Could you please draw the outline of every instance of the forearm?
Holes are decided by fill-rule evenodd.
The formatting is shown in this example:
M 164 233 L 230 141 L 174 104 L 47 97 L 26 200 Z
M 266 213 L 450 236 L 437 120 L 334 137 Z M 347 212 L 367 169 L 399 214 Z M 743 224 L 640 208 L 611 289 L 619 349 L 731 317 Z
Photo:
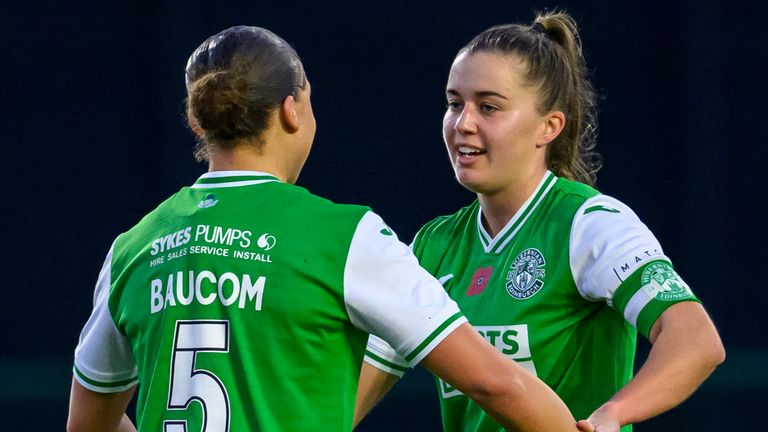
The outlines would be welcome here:
M 136 428 L 135 426 L 127 415 L 128 414 L 123 414 L 123 416 L 121 420 L 121 422 L 118 428 L 118 432 L 136 432 Z
M 675 305 L 659 319 L 659 328 L 652 332 L 653 346 L 646 361 L 633 379 L 603 406 L 599 410 L 609 413 L 623 425 L 647 420 L 676 406 L 688 398 L 724 359 L 724 351 L 718 335 L 711 321 L 698 303 L 688 302 Z
M 576 431 L 576 423 L 565 404 L 549 387 L 514 361 L 503 356 L 489 344 L 468 324 L 463 324 L 433 350 L 420 364 L 472 399 L 501 425 L 512 431 L 549 432 Z
M 125 411 L 132 397 L 136 387 L 117 393 L 97 393 L 87 389 L 81 385 L 73 377 L 71 390 L 69 412 L 67 424 L 67 432 L 102 432 L 107 431 L 132 432 L 136 430 L 129 418 L 125 415 Z
M 506 392 L 499 394 L 467 394 L 476 402 L 504 428 L 511 431 L 528 431 L 547 432 L 577 431 L 576 422 L 567 407 L 557 395 L 545 384 L 520 367 L 514 374 L 513 379 L 515 384 L 506 386 Z M 508 389 L 519 389 L 513 392 Z
M 398 380 L 399 377 L 385 372 L 372 366 L 366 362 L 363 362 L 360 375 L 355 408 L 353 425 L 355 428 L 370 411 L 386 394 Z

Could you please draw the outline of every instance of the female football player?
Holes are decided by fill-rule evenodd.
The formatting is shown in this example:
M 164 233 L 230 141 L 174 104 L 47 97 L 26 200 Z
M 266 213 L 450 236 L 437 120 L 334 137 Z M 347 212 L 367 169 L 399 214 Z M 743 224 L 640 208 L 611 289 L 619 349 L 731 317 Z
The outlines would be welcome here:
M 677 272 L 652 233 L 626 205 L 592 188 L 598 166 L 593 151 L 596 135 L 595 96 L 587 75 L 575 21 L 566 13 L 549 13 L 538 16 L 532 25 L 498 25 L 479 34 L 456 54 L 446 86 L 447 109 L 443 120 L 443 137 L 457 181 L 478 196 L 474 202 L 452 215 L 435 218 L 417 233 L 411 246 L 421 265 L 437 278 L 483 337 L 500 352 L 520 363 L 555 390 L 577 418 L 587 419 L 599 431 L 614 431 L 666 411 L 686 399 L 724 359 L 724 348 L 706 311 Z M 380 339 L 370 338 L 360 389 L 358 420 L 403 372 L 405 365 Z M 450 383 L 437 379 L 445 431 L 499 431 L 503 428 Z M 633 379 L 633 364 L 637 332 L 652 342 L 651 354 Z

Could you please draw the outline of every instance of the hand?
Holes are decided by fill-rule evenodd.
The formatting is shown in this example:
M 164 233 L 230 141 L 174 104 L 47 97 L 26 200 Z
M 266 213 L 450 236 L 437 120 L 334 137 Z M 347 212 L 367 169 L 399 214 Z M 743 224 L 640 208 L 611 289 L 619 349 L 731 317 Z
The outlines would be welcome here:
M 605 404 L 599 408 L 586 420 L 582 420 L 577 423 L 579 430 L 583 432 L 619 432 L 621 425 L 614 410 L 610 404 Z

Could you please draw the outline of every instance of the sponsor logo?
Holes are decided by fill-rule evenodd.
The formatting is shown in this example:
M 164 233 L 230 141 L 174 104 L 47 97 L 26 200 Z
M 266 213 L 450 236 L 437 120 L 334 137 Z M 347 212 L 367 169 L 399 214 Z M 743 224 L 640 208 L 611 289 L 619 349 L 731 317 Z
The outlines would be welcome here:
M 150 244 L 149 252 L 151 256 L 149 266 L 154 267 L 162 265 L 176 259 L 195 254 L 230 258 L 234 258 L 271 263 L 271 255 L 262 252 L 272 249 L 275 245 L 277 239 L 272 235 L 264 232 L 258 240 L 258 246 L 263 251 L 256 252 L 245 250 L 251 247 L 253 243 L 253 231 L 229 227 L 199 224 L 194 227 L 187 227 L 155 239 Z
M 267 233 L 263 233 L 258 239 L 257 242 L 257 246 L 267 251 L 271 249 L 275 246 L 276 242 L 276 238 L 274 236 Z
M 638 251 L 623 260 L 624 262 L 619 261 L 619 265 L 613 267 L 613 271 L 617 278 L 622 282 L 638 268 L 644 264 L 649 258 L 655 258 L 663 255 L 659 249 L 654 249 L 652 250 Z
M 535 376 L 537 375 L 536 369 L 531 354 L 527 324 L 519 324 L 521 325 L 498 326 L 477 326 L 475 327 L 482 337 L 492 345 L 497 350 L 509 358 L 516 361 L 522 366 L 528 370 Z M 441 379 L 438 380 L 442 398 L 449 398 L 462 395 L 462 392 L 454 388 L 449 384 Z
M 477 269 L 473 276 L 467 291 L 466 296 L 480 295 L 485 289 L 491 276 L 493 271 L 493 267 L 482 267 Z
M 543 279 L 545 275 L 545 261 L 541 252 L 538 249 L 530 248 L 523 251 L 518 255 L 510 266 L 510 270 L 507 275 L 506 290 L 513 297 L 521 300 L 529 298 L 536 294 L 544 285 Z
M 669 263 L 661 261 L 649 264 L 643 271 L 641 278 L 641 282 L 646 293 L 652 298 L 664 301 L 674 301 L 692 297 L 693 295 L 689 287 L 677 274 Z
M 216 198 L 214 194 L 209 194 L 206 198 L 200 201 L 197 205 L 197 207 L 202 209 L 205 208 L 209 208 L 214 206 L 220 201 L 216 199 Z
M 175 232 L 156 239 L 151 242 L 150 254 L 154 256 L 158 254 L 184 245 L 190 242 L 192 227 L 187 227 Z

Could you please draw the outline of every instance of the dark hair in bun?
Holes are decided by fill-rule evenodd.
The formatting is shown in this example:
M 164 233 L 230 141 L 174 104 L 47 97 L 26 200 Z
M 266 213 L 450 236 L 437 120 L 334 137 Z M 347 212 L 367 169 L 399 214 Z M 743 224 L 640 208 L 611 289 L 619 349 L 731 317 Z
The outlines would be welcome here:
M 306 79 L 302 65 L 295 50 L 281 38 L 268 30 L 259 27 L 237 26 L 225 30 L 209 38 L 198 47 L 189 58 L 186 69 L 187 101 L 187 113 L 190 123 L 194 122 L 201 132 L 195 155 L 198 160 L 207 160 L 213 146 L 224 148 L 232 148 L 245 139 L 258 144 L 262 134 L 268 126 L 269 116 L 282 102 L 289 95 L 297 96 L 297 88 L 305 88 Z

